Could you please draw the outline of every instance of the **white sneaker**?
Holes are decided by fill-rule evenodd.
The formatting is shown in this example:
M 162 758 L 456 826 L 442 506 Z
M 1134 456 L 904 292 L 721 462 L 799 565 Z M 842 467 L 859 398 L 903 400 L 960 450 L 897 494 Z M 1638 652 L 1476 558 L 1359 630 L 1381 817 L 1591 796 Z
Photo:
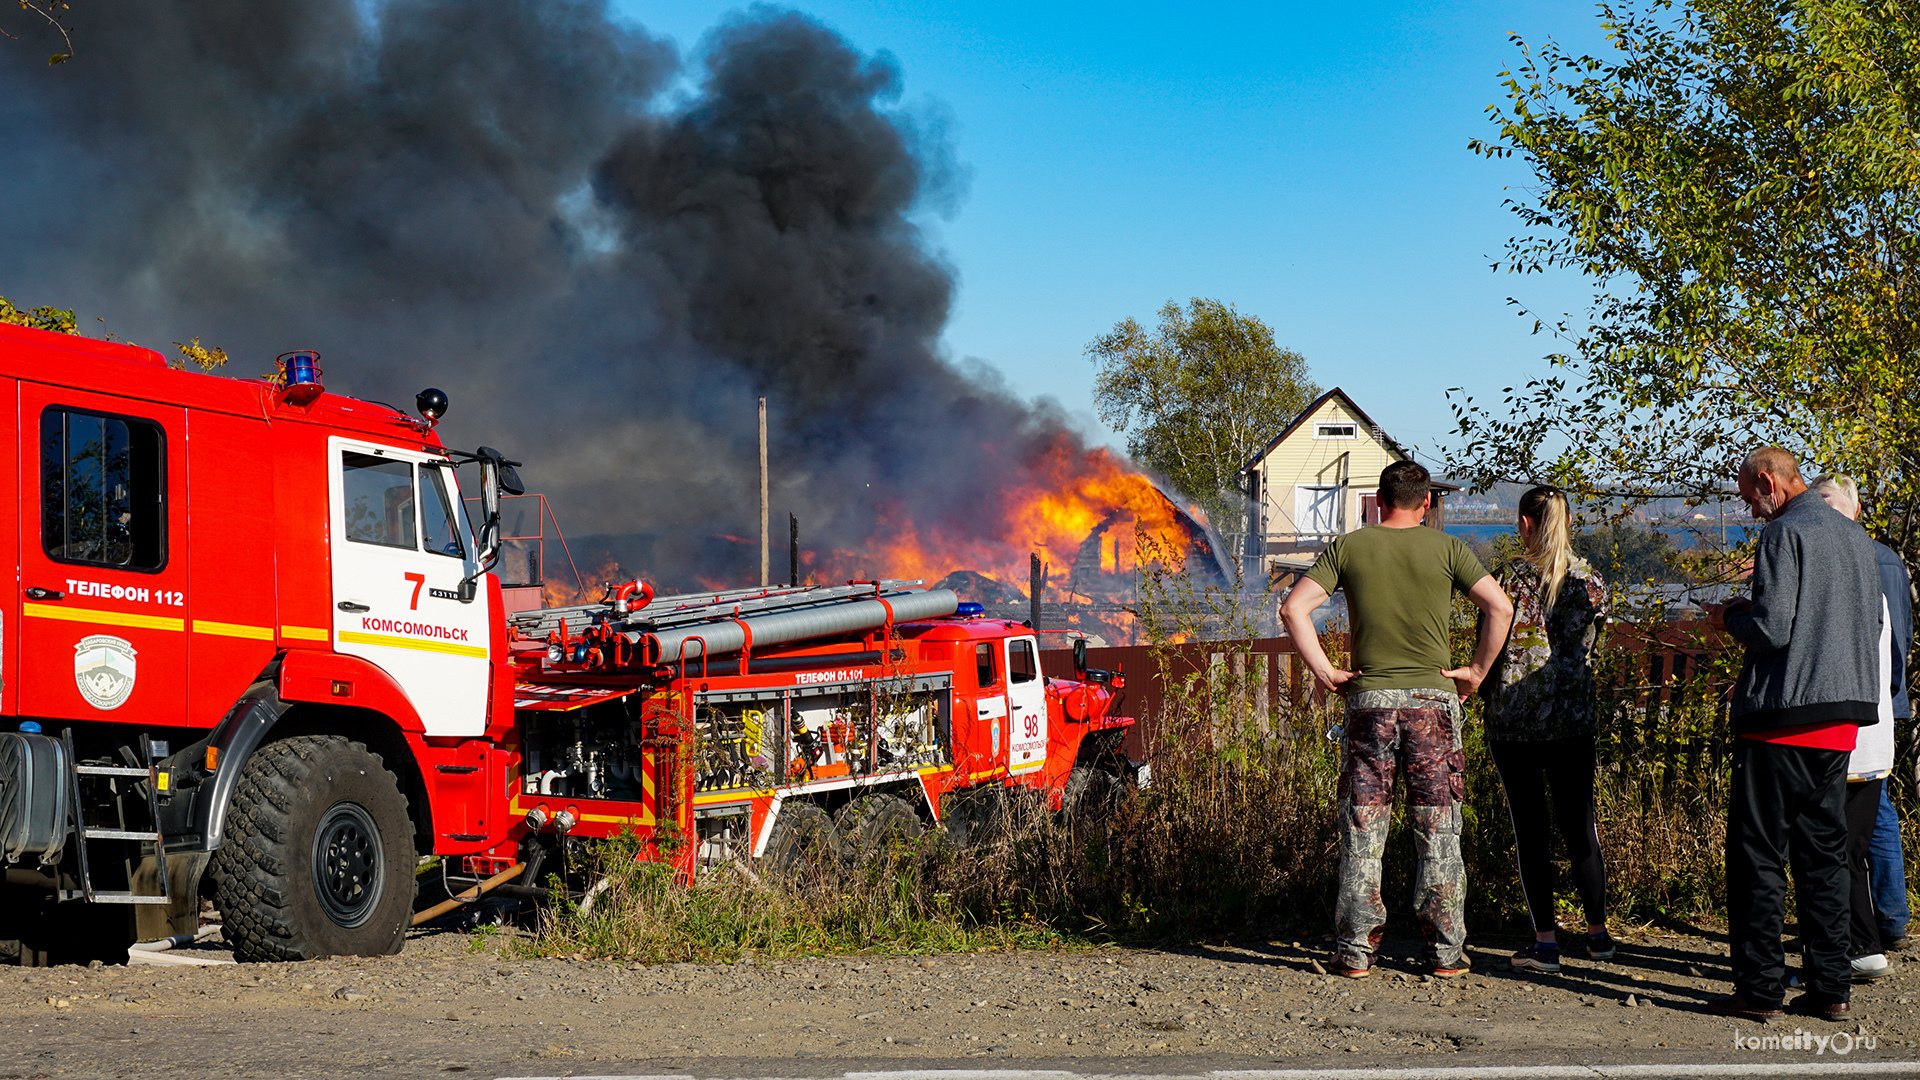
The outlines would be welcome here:
M 1891 966 L 1884 954 L 1875 953 L 1858 957 L 1851 960 L 1852 977 L 1855 982 L 1873 981 L 1891 972 Z

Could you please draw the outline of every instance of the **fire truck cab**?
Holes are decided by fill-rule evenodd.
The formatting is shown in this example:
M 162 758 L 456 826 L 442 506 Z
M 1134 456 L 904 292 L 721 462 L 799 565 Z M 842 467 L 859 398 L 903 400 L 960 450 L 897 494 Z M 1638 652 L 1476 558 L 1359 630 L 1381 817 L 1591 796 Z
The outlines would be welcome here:
M 172 371 L 157 353 L 132 346 L 0 325 L 0 546 L 16 559 L 16 587 L 0 591 L 0 714 L 13 719 L 0 739 L 0 847 L 10 866 L 2 911 L 24 960 L 123 958 L 127 942 L 193 928 L 201 876 L 211 867 L 226 910 L 238 895 L 275 893 L 270 878 L 295 877 L 307 885 L 301 898 L 227 916 L 229 932 L 255 935 L 269 954 L 396 949 L 412 903 L 415 854 L 483 841 L 485 801 L 445 797 L 448 788 L 472 788 L 470 763 L 505 769 L 488 751 L 511 722 L 511 678 L 490 661 L 502 644 L 498 588 L 483 571 L 487 553 L 463 515 L 452 460 L 424 418 L 323 392 L 313 354 L 296 354 L 279 383 Z M 294 788 L 308 794 L 289 823 L 273 799 Z M 267 838 L 291 822 L 313 842 L 288 845 Z

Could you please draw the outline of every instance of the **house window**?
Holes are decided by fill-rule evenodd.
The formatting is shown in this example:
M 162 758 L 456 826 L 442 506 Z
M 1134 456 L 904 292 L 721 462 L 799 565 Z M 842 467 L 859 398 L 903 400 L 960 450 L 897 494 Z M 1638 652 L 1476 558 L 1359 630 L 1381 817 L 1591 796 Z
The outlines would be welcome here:
M 1357 424 L 1350 422 L 1323 422 L 1316 424 L 1315 439 L 1355 439 L 1357 435 Z
M 1295 488 L 1295 520 L 1297 532 L 1301 534 L 1334 535 L 1342 532 L 1342 494 L 1344 489 L 1340 486 L 1302 485 Z

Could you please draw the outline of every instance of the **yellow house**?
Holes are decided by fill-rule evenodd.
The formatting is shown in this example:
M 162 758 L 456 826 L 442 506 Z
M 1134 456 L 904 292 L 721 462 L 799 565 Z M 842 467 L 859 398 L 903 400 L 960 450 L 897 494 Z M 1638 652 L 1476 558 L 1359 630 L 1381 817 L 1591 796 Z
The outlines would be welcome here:
M 1242 468 L 1253 507 L 1248 547 L 1250 571 L 1266 574 L 1304 570 L 1334 537 L 1381 520 L 1376 496 L 1379 475 L 1386 466 L 1409 456 L 1337 386 L 1312 403 Z M 1435 481 L 1433 505 L 1425 524 L 1438 529 L 1443 526 L 1442 495 L 1459 488 Z

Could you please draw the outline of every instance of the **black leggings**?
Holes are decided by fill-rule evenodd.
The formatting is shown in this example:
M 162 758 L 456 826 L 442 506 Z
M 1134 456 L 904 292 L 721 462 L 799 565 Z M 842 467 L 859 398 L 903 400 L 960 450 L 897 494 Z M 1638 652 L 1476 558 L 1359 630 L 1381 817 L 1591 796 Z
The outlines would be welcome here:
M 1593 796 L 1593 781 L 1596 762 L 1595 745 L 1592 735 L 1554 740 L 1532 741 L 1487 740 L 1506 797 L 1516 841 L 1516 857 L 1522 888 L 1536 933 L 1557 928 L 1549 822 L 1556 824 L 1567 851 L 1588 924 L 1605 925 L 1605 884 L 1604 863 L 1597 832 Z M 1552 788 L 1552 812 L 1549 816 L 1548 789 Z

